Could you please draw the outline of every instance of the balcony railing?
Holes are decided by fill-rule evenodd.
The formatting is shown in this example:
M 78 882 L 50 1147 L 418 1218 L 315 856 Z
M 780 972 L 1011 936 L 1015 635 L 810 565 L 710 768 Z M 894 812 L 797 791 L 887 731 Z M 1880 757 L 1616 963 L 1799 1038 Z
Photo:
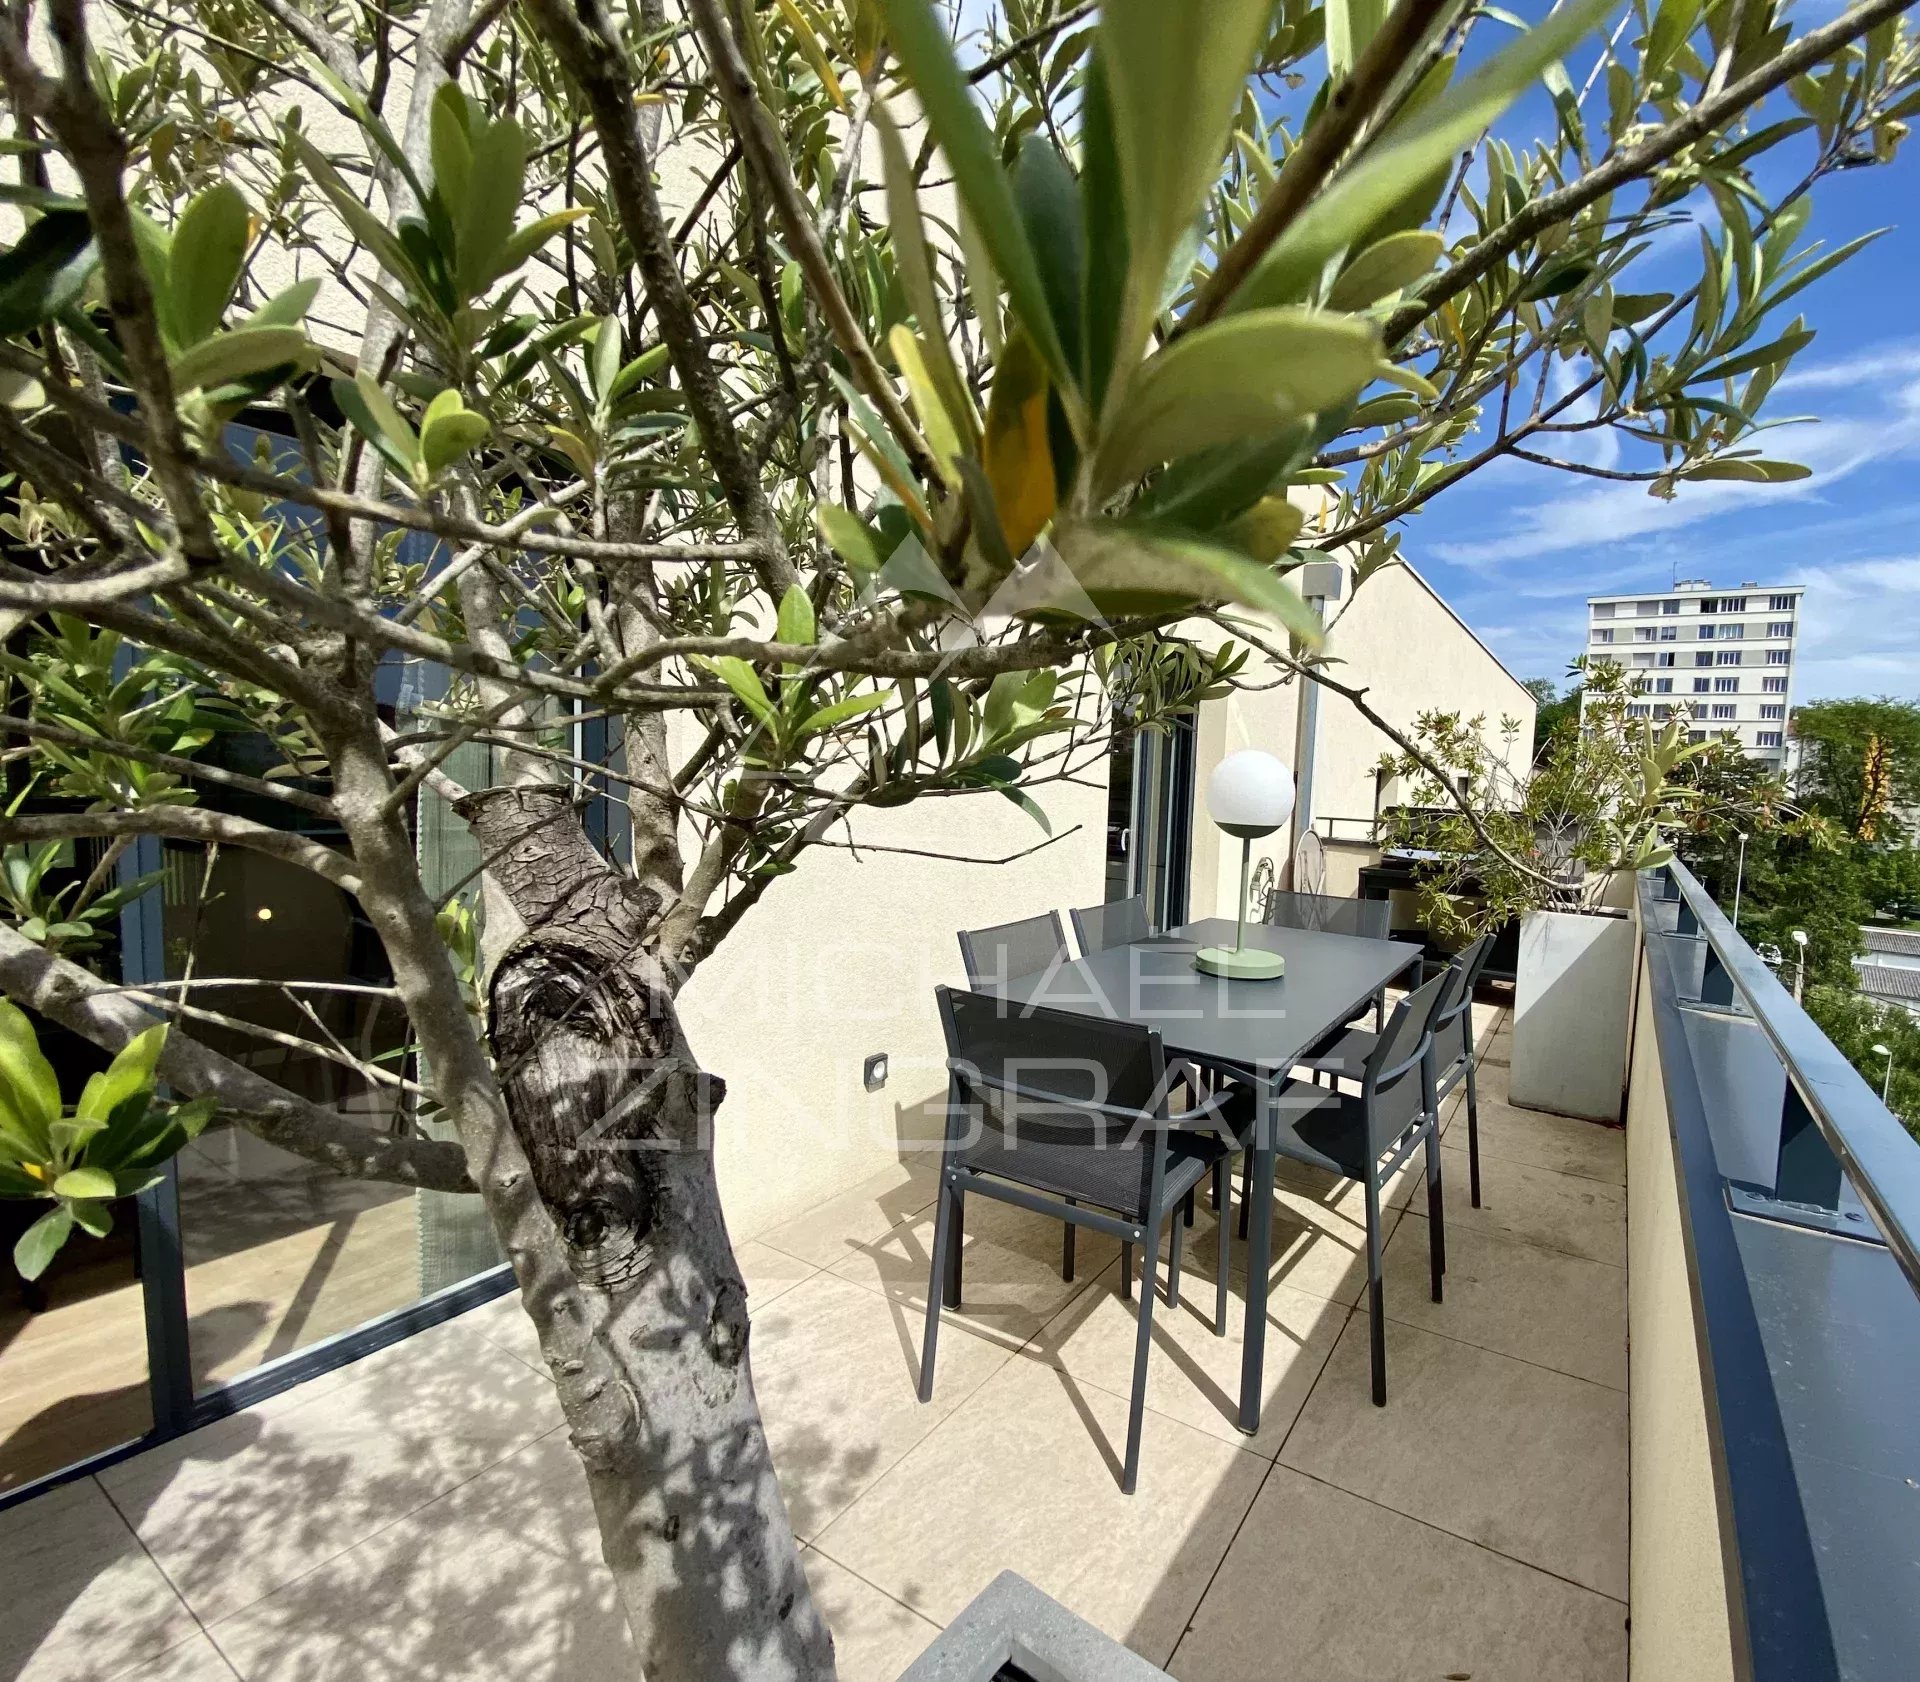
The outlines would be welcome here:
M 1920 1645 L 1920 1212 L 1920 1148 L 1741 937 L 1691 873 L 1678 863 L 1641 875 L 1638 903 L 1646 941 L 1639 1022 L 1652 1024 L 1668 1125 L 1723 1554 L 1735 1675 L 1760 1679 L 1911 1679 Z M 1651 1071 L 1636 1043 L 1637 1079 Z M 1640 1579 L 1635 1573 L 1636 1638 L 1640 1627 Z M 1643 1395 L 1636 1363 L 1635 1412 Z

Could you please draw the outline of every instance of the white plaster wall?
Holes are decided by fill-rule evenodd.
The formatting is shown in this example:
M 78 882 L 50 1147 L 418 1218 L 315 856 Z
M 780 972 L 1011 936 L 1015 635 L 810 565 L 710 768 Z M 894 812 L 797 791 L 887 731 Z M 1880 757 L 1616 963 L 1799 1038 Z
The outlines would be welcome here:
M 914 1145 L 941 1136 L 945 1093 L 944 1046 L 932 992 L 937 983 L 964 985 L 956 931 L 1043 912 L 1099 902 L 1103 896 L 1106 793 L 1099 787 L 1056 785 L 1034 791 L 1061 839 L 1007 866 L 959 863 L 904 854 L 821 848 L 805 854 L 794 874 L 776 883 L 693 979 L 680 1000 L 684 1021 L 701 1063 L 729 1082 L 716 1127 L 717 1173 L 735 1240 L 783 1220 L 903 1159 L 915 1160 Z M 1032 819 L 996 793 L 857 813 L 853 831 L 859 842 L 998 858 L 1045 839 Z M 862 1064 L 873 1051 L 889 1054 L 890 1076 L 884 1090 L 869 1094 L 862 1086 Z
M 1330 670 L 1338 682 L 1366 689 L 1369 703 L 1398 728 L 1409 729 L 1422 711 L 1437 709 L 1484 717 L 1487 744 L 1519 772 L 1530 757 L 1536 702 L 1412 568 L 1398 564 L 1374 575 L 1350 595 L 1333 620 L 1327 649 L 1343 663 Z M 1205 779 L 1223 755 L 1247 747 L 1260 747 L 1295 765 L 1298 683 L 1238 693 L 1203 707 L 1196 738 L 1196 802 L 1191 904 L 1196 914 L 1232 915 L 1238 883 L 1239 845 L 1205 821 Z M 1375 810 L 1375 766 L 1394 744 L 1342 697 L 1322 688 L 1317 709 L 1313 804 L 1315 816 L 1370 820 Z M 1327 848 L 1327 891 L 1348 896 L 1357 891 L 1357 871 L 1373 850 L 1335 844 Z M 1254 844 L 1254 854 L 1285 865 L 1294 837 L 1282 832 Z M 1500 729 L 1504 716 L 1518 720 L 1518 731 L 1510 743 Z M 1361 825 L 1342 824 L 1341 835 L 1362 836 Z

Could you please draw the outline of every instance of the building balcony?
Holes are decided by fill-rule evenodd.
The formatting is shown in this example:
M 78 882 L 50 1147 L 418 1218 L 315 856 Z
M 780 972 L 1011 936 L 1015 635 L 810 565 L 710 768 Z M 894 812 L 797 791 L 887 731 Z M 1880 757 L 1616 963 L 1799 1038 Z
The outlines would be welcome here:
M 1425 1208 L 1409 1174 L 1390 1194 L 1386 1294 L 1391 1396 L 1371 1405 L 1359 1189 L 1286 1167 L 1276 1181 L 1264 1414 L 1254 1437 L 1235 1429 L 1241 1318 L 1212 1335 L 1211 1210 L 1198 1209 L 1182 1303 L 1156 1317 L 1139 1492 L 1118 1490 L 1134 1333 L 1114 1245 L 1082 1232 L 1076 1277 L 1061 1278 L 1059 1224 L 1008 1206 L 969 1205 L 965 1304 L 948 1316 L 935 1401 L 914 1397 L 933 1219 L 932 1161 L 919 1156 L 738 1243 L 753 1302 L 753 1374 L 810 1576 L 837 1633 L 843 1682 L 890 1682 L 1006 1568 L 1183 1682 L 1472 1677 L 1477 1682 L 1660 1679 L 1910 1678 L 1920 1636 L 1914 1541 L 1920 1534 L 1920 1312 L 1912 1288 L 1920 1154 L 1682 870 L 1637 883 L 1631 1021 L 1622 1127 L 1522 1109 L 1508 1102 L 1514 999 L 1498 988 L 1477 1003 L 1484 1204 L 1469 1206 L 1461 1092 L 1444 1113 L 1449 1261 L 1444 1304 L 1428 1300 Z M 580 1679 L 637 1675 L 585 1492 L 528 1320 L 506 1296 L 0 1514 L 13 1585 L 0 1619 L 0 1661 L 32 1682 L 310 1682 L 333 1677 Z

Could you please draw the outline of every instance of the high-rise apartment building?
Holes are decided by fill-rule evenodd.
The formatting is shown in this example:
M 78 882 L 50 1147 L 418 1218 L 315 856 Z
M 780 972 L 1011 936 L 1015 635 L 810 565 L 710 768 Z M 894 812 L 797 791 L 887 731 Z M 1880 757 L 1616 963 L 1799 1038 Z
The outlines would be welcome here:
M 1803 587 L 1749 583 L 1725 590 L 1700 580 L 1684 580 L 1669 591 L 1590 597 L 1586 652 L 1592 660 L 1611 659 L 1632 674 L 1637 694 L 1632 710 L 1641 717 L 1664 718 L 1684 706 L 1696 739 L 1731 732 L 1750 754 L 1782 769 L 1789 763 L 1787 730 Z

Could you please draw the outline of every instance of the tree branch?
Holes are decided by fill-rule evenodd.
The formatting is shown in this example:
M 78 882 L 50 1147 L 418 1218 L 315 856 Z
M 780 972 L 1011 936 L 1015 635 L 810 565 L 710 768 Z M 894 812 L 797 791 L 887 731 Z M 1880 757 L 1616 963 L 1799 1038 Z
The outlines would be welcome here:
M 460 1146 L 450 1142 L 377 1134 L 324 1107 L 315 1105 L 194 1041 L 175 1028 L 169 1032 L 158 1071 L 175 1090 L 190 1098 L 213 1098 L 221 1112 L 267 1142 L 347 1176 L 449 1192 L 473 1191 Z M 0 992 L 113 1054 L 156 1023 L 147 1009 L 73 962 L 46 953 L 11 929 L 0 925 Z

